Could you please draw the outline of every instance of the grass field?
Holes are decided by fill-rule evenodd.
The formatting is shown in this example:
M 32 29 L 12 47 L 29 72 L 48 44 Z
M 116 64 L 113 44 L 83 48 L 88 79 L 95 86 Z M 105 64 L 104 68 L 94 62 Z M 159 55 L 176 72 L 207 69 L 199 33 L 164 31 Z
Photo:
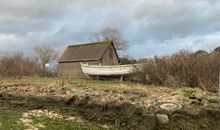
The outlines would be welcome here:
M 42 115 L 38 117 L 32 116 L 31 116 L 27 118 L 21 117 L 24 112 L 24 110 L 20 109 L 18 111 L 12 108 L 12 109 L 8 107 L 1 107 L 0 105 L 0 130 L 22 130 L 29 129 L 38 130 L 36 129 L 43 130 L 74 130 L 72 129 L 81 130 L 99 130 L 112 129 L 105 126 L 100 125 L 93 122 L 92 123 L 87 121 L 69 120 L 63 119 L 66 117 L 60 118 L 51 118 L 47 116 Z M 36 85 L 39 85 L 43 88 L 47 88 L 52 85 L 52 88 L 55 83 L 54 89 L 55 88 L 59 87 L 57 86 L 58 78 L 40 78 L 36 77 L 36 78 L 13 79 L 6 79 L 0 80 L 1 85 L 0 83 L 1 88 L 4 87 L 8 86 L 9 88 L 15 86 L 19 88 L 19 87 L 23 87 L 23 88 L 31 86 L 36 87 L 40 87 Z M 97 83 L 99 82 L 90 81 L 79 79 L 75 80 L 75 83 L 81 83 L 85 84 L 90 83 Z M 13 93 L 18 93 L 16 92 L 10 91 Z
M 156 127 L 166 130 L 172 130 L 172 125 L 179 124 L 177 127 L 180 129 L 195 128 L 193 129 L 206 128 L 206 127 L 197 123 L 201 122 L 208 127 L 220 127 L 220 123 L 215 125 L 210 125 L 210 121 L 214 122 L 220 117 L 209 117 L 216 119 L 211 121 L 206 114 L 200 115 L 194 115 L 200 113 L 204 109 L 211 109 L 215 110 L 214 113 L 220 108 L 220 100 L 215 93 L 204 91 L 199 88 L 194 88 L 182 87 L 174 88 L 158 86 L 151 86 L 129 82 L 109 81 L 102 81 L 79 79 L 64 80 L 61 87 L 59 79 L 57 78 L 37 78 L 11 79 L 4 79 L 0 80 L 0 130 L 50 130 L 85 130 L 128 129 L 153 129 Z M 159 112 L 155 106 L 159 103 L 172 102 L 182 106 L 181 118 L 170 112 L 166 113 L 170 119 L 169 123 L 165 125 L 158 125 L 158 120 L 156 116 Z M 194 119 L 191 120 L 191 117 L 199 119 L 196 124 Z M 180 125 L 184 123 L 180 121 L 186 121 L 186 125 Z M 179 122 L 175 122 L 176 118 L 178 118 Z M 190 116 L 189 118 L 190 113 L 194 113 L 194 114 Z M 185 114 L 185 110 L 189 114 Z M 189 120 L 185 120 L 185 116 Z

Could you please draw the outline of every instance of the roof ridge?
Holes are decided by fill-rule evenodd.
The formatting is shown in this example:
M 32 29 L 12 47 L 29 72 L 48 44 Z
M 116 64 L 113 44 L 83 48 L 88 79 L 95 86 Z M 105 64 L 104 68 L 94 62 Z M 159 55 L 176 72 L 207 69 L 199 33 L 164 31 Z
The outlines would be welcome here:
M 68 45 L 68 47 L 82 46 L 90 45 L 103 44 L 111 44 L 113 42 L 110 40 L 105 41 L 92 42 L 81 44 L 76 44 Z

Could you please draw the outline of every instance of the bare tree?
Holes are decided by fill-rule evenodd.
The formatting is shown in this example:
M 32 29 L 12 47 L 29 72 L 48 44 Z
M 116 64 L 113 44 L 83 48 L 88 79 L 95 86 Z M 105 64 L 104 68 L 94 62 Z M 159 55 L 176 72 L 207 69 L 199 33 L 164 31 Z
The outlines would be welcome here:
M 123 35 L 119 29 L 115 28 L 107 27 L 109 28 L 105 28 L 98 32 L 91 35 L 91 41 L 97 41 L 112 40 L 116 48 L 116 50 L 124 50 L 128 48 L 127 40 L 125 39 Z
M 59 55 L 58 51 L 51 47 L 47 45 L 42 45 L 40 46 L 35 46 L 34 48 L 34 52 L 33 57 L 36 62 L 41 65 L 42 68 L 45 72 L 46 70 L 45 64 L 49 63 L 50 62 L 54 61 L 58 59 L 58 55 Z

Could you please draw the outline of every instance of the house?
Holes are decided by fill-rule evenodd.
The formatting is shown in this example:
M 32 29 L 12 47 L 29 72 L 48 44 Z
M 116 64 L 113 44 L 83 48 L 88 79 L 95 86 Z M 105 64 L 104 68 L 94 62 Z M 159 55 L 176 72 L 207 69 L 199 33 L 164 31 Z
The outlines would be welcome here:
M 60 77 L 69 77 L 73 78 L 82 77 L 83 75 L 83 73 L 81 69 L 81 62 L 84 63 L 92 64 L 99 65 L 97 64 L 104 65 L 115 65 L 119 64 L 119 58 L 113 43 L 112 41 L 104 41 L 102 42 L 98 42 L 90 43 L 75 45 L 69 45 L 66 49 L 61 56 L 59 60 L 58 69 L 58 73 Z

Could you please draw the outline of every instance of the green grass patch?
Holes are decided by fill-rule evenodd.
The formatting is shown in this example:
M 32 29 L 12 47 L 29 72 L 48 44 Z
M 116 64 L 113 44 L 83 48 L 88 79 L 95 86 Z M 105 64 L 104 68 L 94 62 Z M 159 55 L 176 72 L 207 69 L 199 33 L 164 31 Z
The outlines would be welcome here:
M 2 83 L 11 84 L 48 84 L 55 83 L 59 80 L 58 79 L 57 77 L 32 77 L 28 78 L 16 79 L 11 78 L 5 79 L 0 80 L 1 83 L 4 84 Z
M 32 117 L 33 121 L 33 123 L 37 124 L 41 123 L 40 124 L 44 125 L 44 128 L 40 128 L 39 130 L 107 130 L 107 128 L 105 128 L 97 124 L 93 123 L 83 122 L 84 123 L 74 121 L 59 119 L 53 119 L 46 117 Z M 112 130 L 116 130 L 114 129 L 109 129 Z
M 21 113 L 19 112 L 8 110 L 0 109 L 0 130 L 23 130 L 27 128 L 28 127 L 26 127 L 18 122 L 19 118 L 21 117 Z
M 28 81 L 32 83 L 47 83 L 45 84 L 55 83 L 59 80 L 58 79 L 57 77 L 32 77 L 34 78 L 25 79 Z
M 198 88 L 189 88 L 185 87 L 187 88 L 182 88 L 182 92 L 185 97 L 190 97 L 192 94 L 197 92 L 198 91 L 202 91 Z
M 48 117 L 41 116 L 39 117 L 31 116 L 27 118 L 22 117 L 22 112 L 16 111 L 17 110 L 12 110 L 1 108 L 0 109 L 0 130 L 19 130 L 32 129 L 32 127 L 30 127 L 20 121 L 20 119 L 24 119 L 22 120 L 28 119 L 33 121 L 31 123 L 27 123 L 29 124 L 35 128 L 37 128 L 40 130 L 117 130 L 114 128 L 106 128 L 103 126 L 99 124 L 91 122 L 82 122 L 70 120 L 60 119 L 52 119 Z M 39 125 L 40 123 L 41 125 L 41 126 Z
M 59 119 L 52 119 L 45 117 L 34 117 L 32 118 L 35 124 L 41 123 L 42 124 L 46 127 L 42 128 L 39 129 L 41 130 L 106 130 L 106 128 L 104 128 L 96 124 L 86 123 L 82 123 L 71 121 Z

